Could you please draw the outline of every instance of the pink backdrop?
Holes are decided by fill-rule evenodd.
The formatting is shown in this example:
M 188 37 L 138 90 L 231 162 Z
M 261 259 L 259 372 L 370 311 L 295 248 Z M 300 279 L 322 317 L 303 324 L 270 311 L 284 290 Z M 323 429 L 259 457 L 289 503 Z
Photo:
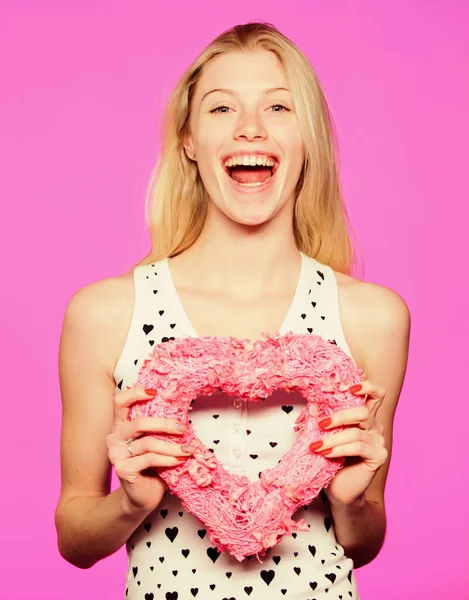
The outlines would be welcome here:
M 123 596 L 126 558 L 124 549 L 86 572 L 68 565 L 57 553 L 53 515 L 59 492 L 59 442 L 61 411 L 57 369 L 57 353 L 64 309 L 73 292 L 89 282 L 123 273 L 149 249 L 144 224 L 144 191 L 158 150 L 157 121 L 168 92 L 183 69 L 215 35 L 235 23 L 258 19 L 274 23 L 304 50 L 317 70 L 340 127 L 343 183 L 352 219 L 365 249 L 365 279 L 394 288 L 408 303 L 413 319 L 409 368 L 396 419 L 394 453 L 387 488 L 388 535 L 380 557 L 357 573 L 362 600 L 458 599 L 469 598 L 468 538 L 467 429 L 469 399 L 467 389 L 468 290 L 467 243 L 468 37 L 469 5 L 463 1 L 385 1 L 242 0 L 227 3 L 213 0 L 201 2 L 48 1 L 0 3 L 0 138 L 2 295 L 2 405 L 0 548 L 0 600 L 114 600 Z

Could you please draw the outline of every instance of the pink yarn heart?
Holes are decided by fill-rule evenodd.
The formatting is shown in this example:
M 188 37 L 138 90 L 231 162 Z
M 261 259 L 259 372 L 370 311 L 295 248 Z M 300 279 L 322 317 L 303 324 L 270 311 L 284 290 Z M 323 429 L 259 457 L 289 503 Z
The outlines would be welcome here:
M 363 370 L 357 368 L 347 354 L 336 345 L 315 334 L 264 335 L 248 350 L 249 340 L 223 337 L 185 337 L 157 345 L 143 364 L 135 385 L 155 389 L 158 393 L 154 399 L 136 403 L 129 414 L 131 419 L 143 416 L 173 418 L 185 424 L 188 429 L 180 441 L 195 444 L 196 434 L 188 419 L 192 401 L 199 395 L 208 395 L 219 389 L 244 401 L 255 401 L 269 396 L 278 389 L 300 392 L 307 402 L 295 422 L 296 441 L 275 467 L 263 471 L 259 480 L 252 483 L 247 477 L 230 473 L 221 464 L 215 455 L 199 442 L 195 453 L 180 465 L 159 469 L 159 473 L 173 493 L 180 498 L 184 507 L 203 523 L 213 544 L 221 551 L 228 551 L 240 561 L 251 555 L 263 556 L 266 550 L 279 542 L 283 536 L 297 530 L 308 531 L 304 518 L 297 522 L 291 517 L 299 507 L 309 504 L 326 487 L 343 464 L 344 459 L 329 459 L 311 452 L 308 445 L 329 434 L 318 428 L 318 421 L 337 410 L 365 403 L 364 397 L 355 396 L 348 391 L 351 386 L 361 381 Z M 154 434 L 157 439 L 174 441 L 174 435 Z

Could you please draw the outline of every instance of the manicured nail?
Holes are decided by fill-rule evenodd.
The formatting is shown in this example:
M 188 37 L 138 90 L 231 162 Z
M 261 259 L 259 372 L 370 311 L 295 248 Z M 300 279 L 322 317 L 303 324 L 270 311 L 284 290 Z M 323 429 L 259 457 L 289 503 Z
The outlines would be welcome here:
M 195 451 L 197 449 L 193 446 L 189 445 L 185 445 L 182 447 L 182 451 L 187 453 L 191 453 Z
M 358 384 L 353 386 L 348 390 L 352 393 L 356 393 L 359 392 L 362 388 L 362 384 Z
M 332 424 L 332 420 L 331 418 L 327 418 L 318 422 L 318 426 L 323 429 L 327 427 Z
M 314 452 L 314 451 L 318 450 L 322 445 L 323 447 L 323 441 L 318 441 L 316 442 L 311 444 L 310 446 L 310 450 Z
M 181 423 L 177 423 L 175 427 L 178 431 L 183 432 L 187 431 L 187 427 L 183 424 Z
M 155 390 L 151 389 L 145 389 L 145 394 L 149 395 L 150 396 L 155 397 L 157 393 Z
M 324 450 L 320 452 L 319 453 L 319 454 L 324 455 L 330 454 L 331 453 L 333 449 L 331 448 L 329 449 Z

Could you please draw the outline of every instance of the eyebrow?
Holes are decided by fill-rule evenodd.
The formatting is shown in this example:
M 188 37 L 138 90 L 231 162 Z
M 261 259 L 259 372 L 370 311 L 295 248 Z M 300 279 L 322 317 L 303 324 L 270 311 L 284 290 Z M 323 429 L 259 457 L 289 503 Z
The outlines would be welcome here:
M 222 88 L 218 88 L 209 91 L 202 97 L 201 102 L 203 102 L 205 98 L 211 94 L 216 92 L 220 92 L 228 94 L 233 96 L 237 94 L 233 90 Z M 281 87 L 273 87 L 275 88 L 270 88 L 262 90 L 265 94 L 266 94 L 278 91 L 285 91 L 289 92 L 291 91 L 287 88 Z

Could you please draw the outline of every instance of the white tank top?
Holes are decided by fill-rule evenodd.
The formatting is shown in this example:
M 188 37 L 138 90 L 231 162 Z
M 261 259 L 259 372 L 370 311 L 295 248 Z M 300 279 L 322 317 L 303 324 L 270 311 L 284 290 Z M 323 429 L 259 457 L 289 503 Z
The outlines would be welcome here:
M 184 509 L 176 496 L 167 490 L 158 508 L 146 517 L 126 543 L 129 563 L 126 581 L 125 598 L 129 600 L 239 600 L 243 599 L 296 600 L 359 600 L 353 569 L 353 561 L 345 555 L 335 536 L 329 505 L 324 492 L 308 506 L 300 508 L 293 516 L 296 521 L 303 517 L 309 525 L 309 531 L 294 533 L 269 550 L 260 563 L 254 555 L 240 562 L 228 553 L 220 553 L 212 546 L 202 523 Z M 296 435 L 292 426 L 305 402 L 299 394 L 278 391 L 265 402 L 244 403 L 221 392 L 199 397 L 192 407 L 191 419 L 197 435 L 217 456 L 226 469 L 255 481 L 262 470 L 274 466 L 292 445 Z M 155 345 L 176 337 L 197 336 L 180 302 L 168 266 L 166 259 L 134 268 L 135 302 L 129 331 L 114 373 L 115 384 L 120 390 L 134 385 L 141 365 Z M 313 333 L 336 343 L 353 359 L 340 322 L 337 281 L 333 269 L 301 253 L 302 265 L 295 295 L 279 332 Z

